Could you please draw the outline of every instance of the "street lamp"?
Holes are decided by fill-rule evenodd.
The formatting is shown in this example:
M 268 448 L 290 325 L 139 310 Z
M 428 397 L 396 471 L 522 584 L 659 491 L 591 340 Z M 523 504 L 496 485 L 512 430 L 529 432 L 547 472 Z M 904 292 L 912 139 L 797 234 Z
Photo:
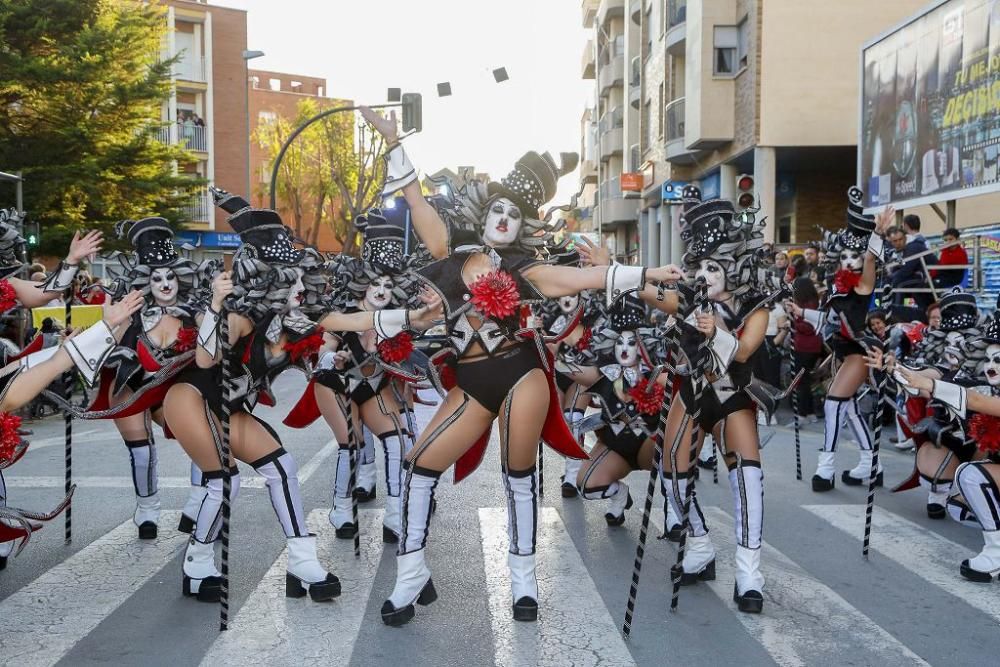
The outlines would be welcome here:
M 254 50 L 243 50 L 242 55 L 245 65 L 245 92 L 246 114 L 247 166 L 247 178 L 245 196 L 252 202 L 251 183 L 251 166 L 250 162 L 251 142 L 249 95 L 250 80 L 249 77 L 249 60 L 261 57 L 265 55 L 264 51 Z

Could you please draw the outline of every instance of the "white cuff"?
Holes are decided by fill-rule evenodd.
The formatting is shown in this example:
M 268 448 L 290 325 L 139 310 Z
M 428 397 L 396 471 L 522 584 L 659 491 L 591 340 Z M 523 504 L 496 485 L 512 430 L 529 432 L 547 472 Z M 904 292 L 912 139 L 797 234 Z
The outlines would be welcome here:
M 379 310 L 374 312 L 374 328 L 378 336 L 385 339 L 391 338 L 408 328 L 408 311 L 403 309 L 391 309 L 387 310 Z
M 62 260 L 56 270 L 49 274 L 40 286 L 43 292 L 62 292 L 72 287 L 73 282 L 78 270 L 78 266 L 68 264 Z
M 19 359 L 20 368 L 25 369 L 33 368 L 50 359 L 60 350 L 59 346 L 53 346 L 25 356 Z
M 642 289 L 645 284 L 645 267 L 639 266 L 627 266 L 619 264 L 613 264 L 608 267 L 605 280 L 606 288 L 606 304 L 609 308 L 617 301 L 629 293 Z
M 813 327 L 818 334 L 823 325 L 826 313 L 824 311 L 811 309 L 803 309 L 803 314 L 802 318 Z
M 66 341 L 64 347 L 81 375 L 91 388 L 96 382 L 98 373 L 109 355 L 114 349 L 117 343 L 111 328 L 105 321 L 101 320 L 88 328 L 80 334 Z
M 712 353 L 716 372 L 720 375 L 726 371 L 735 358 L 738 349 L 739 341 L 732 333 L 717 328 L 713 337 L 708 346 Z
M 398 144 L 385 155 L 386 167 L 386 179 L 382 193 L 383 197 L 391 195 L 417 179 L 417 174 L 402 145 Z
M 883 237 L 873 232 L 869 237 L 868 245 L 867 249 L 879 260 L 884 262 L 884 241 Z
M 209 307 L 205 310 L 198 334 L 198 345 L 214 358 L 218 351 L 218 334 L 220 315 Z
M 940 381 L 934 381 L 932 393 L 933 399 L 942 403 L 957 414 L 959 418 L 965 418 L 967 406 L 967 392 L 965 388 L 951 383 Z

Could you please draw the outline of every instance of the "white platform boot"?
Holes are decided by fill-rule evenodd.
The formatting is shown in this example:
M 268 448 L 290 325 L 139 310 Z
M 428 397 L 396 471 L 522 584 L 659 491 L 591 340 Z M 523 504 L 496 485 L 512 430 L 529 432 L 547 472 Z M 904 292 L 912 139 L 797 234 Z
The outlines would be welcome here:
M 288 556 L 286 571 L 286 597 L 297 598 L 304 597 L 307 591 L 312 600 L 318 602 L 330 600 L 341 595 L 341 585 L 339 579 L 328 571 L 319 563 L 316 552 L 316 535 L 312 535 L 287 538 Z

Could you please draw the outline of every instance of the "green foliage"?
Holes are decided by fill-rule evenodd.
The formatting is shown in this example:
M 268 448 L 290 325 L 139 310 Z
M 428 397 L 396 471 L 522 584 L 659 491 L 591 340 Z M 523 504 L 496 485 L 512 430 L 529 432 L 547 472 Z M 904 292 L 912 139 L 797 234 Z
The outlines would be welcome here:
M 161 106 L 170 94 L 170 71 L 174 60 L 160 60 L 160 50 L 168 28 L 163 7 L 129 0 L 21 0 L 0 3 L 0 170 L 24 172 L 25 207 L 31 218 L 40 222 L 42 233 L 37 254 L 62 255 L 75 229 L 98 228 L 108 232 L 117 220 L 160 214 L 175 223 L 182 219 L 182 208 L 204 183 L 178 175 L 174 166 L 193 161 L 190 155 L 180 148 L 160 143 L 155 137 L 161 122 Z

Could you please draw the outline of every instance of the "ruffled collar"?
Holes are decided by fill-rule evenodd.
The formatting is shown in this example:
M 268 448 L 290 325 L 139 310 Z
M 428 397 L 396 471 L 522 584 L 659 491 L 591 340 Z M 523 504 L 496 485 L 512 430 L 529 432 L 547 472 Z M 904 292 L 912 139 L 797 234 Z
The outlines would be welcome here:
M 157 326 L 164 316 L 172 316 L 181 319 L 190 315 L 189 311 L 179 304 L 168 306 L 153 305 L 145 308 L 141 311 L 141 319 L 144 332 L 148 334 Z
M 282 333 L 286 331 L 298 336 L 306 335 L 316 328 L 317 324 L 305 316 L 299 311 L 293 311 L 284 315 L 276 315 L 272 317 L 265 330 L 265 337 L 271 344 L 277 344 L 280 340 Z

